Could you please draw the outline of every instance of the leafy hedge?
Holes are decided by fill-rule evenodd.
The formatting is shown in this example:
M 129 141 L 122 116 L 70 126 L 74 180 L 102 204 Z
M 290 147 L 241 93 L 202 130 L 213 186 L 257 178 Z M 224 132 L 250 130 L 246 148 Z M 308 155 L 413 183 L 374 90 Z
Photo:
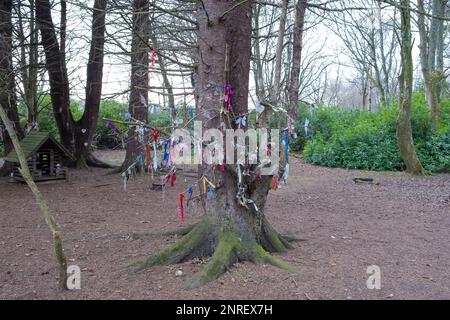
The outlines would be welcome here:
M 399 153 L 396 136 L 396 123 L 398 112 L 398 106 L 382 108 L 378 113 L 372 113 L 365 111 L 343 111 L 337 108 L 320 108 L 309 114 L 303 112 L 303 118 L 299 119 L 297 127 L 301 136 L 300 140 L 306 141 L 302 157 L 307 162 L 324 166 L 381 171 L 394 171 L 403 170 L 404 166 Z M 450 100 L 443 100 L 443 106 L 442 125 L 438 133 L 431 128 L 429 111 L 426 105 L 423 93 L 415 92 L 413 99 L 413 106 L 412 119 L 413 135 L 420 159 L 427 170 L 434 172 L 450 171 Z M 308 136 L 304 135 L 304 117 L 308 117 L 310 122 Z

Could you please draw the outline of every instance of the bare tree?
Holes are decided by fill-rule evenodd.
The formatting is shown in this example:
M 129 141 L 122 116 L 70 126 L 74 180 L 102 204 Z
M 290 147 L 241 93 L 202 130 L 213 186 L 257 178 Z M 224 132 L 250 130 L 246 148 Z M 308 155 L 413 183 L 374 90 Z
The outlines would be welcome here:
M 289 90 L 289 114 L 292 119 L 297 119 L 298 115 L 298 110 L 300 79 L 300 73 L 301 63 L 303 44 L 303 35 L 304 31 L 305 15 L 308 4 L 307 0 L 298 0 L 296 7 L 296 13 L 295 24 L 293 34 L 293 52 L 291 70 Z
M 411 9 L 409 0 L 400 0 L 401 24 L 400 34 L 401 40 L 401 57 L 402 69 L 399 77 L 400 87 L 400 109 L 397 124 L 397 138 L 401 156 L 406 166 L 406 171 L 412 174 L 423 175 L 425 171 L 417 155 L 413 140 L 411 122 L 411 100 L 413 88 L 413 70 L 412 47 L 411 20 Z
M 148 28 L 149 24 L 149 0 L 133 0 L 133 13 L 131 59 L 131 89 L 129 103 L 129 112 L 134 119 L 146 123 L 148 120 L 148 107 L 149 65 L 149 32 Z M 143 145 L 138 141 L 136 128 L 130 128 L 128 136 L 127 150 L 127 154 L 122 168 L 125 169 L 137 160 L 135 159 L 143 152 Z
M 432 14 L 431 23 L 427 23 L 425 15 L 426 10 L 424 0 L 418 0 L 417 5 L 419 11 L 417 15 L 417 22 L 420 39 L 420 47 L 421 67 L 423 78 L 426 99 L 431 111 L 431 121 L 433 126 L 437 129 L 440 125 L 441 103 L 440 104 L 441 88 L 442 82 L 445 78 L 444 71 L 444 23 L 443 18 L 445 14 L 446 0 L 432 0 Z

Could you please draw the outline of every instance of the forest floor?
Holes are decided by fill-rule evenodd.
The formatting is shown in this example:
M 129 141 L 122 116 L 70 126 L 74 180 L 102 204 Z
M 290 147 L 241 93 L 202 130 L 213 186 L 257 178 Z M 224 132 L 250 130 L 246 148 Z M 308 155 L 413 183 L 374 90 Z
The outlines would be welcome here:
M 64 247 L 70 264 L 80 266 L 82 273 L 81 290 L 61 293 L 57 288 L 56 271 L 50 233 L 27 187 L 22 184 L 9 182 L 9 178 L 0 178 L 0 299 L 450 299 L 450 176 L 445 174 L 426 177 L 412 177 L 402 173 L 380 173 L 323 168 L 305 164 L 293 158 L 289 186 L 270 194 L 266 211 L 268 218 L 279 231 L 294 235 L 304 240 L 294 244 L 295 249 L 279 256 L 297 269 L 292 273 L 267 265 L 258 266 L 247 262 L 237 264 L 218 280 L 196 290 L 185 290 L 185 279 L 201 268 L 202 261 L 191 261 L 175 266 L 154 267 L 137 274 L 129 272 L 127 266 L 138 258 L 156 252 L 174 241 L 175 236 L 165 236 L 160 233 L 178 229 L 178 193 L 185 189 L 191 178 L 184 178 L 180 171 L 175 188 L 168 188 L 165 193 L 150 190 L 150 180 L 147 176 L 130 179 L 127 193 L 122 190 L 122 178 L 101 169 L 82 171 L 71 170 L 70 182 L 43 184 L 39 186 L 54 210 L 63 232 Z M 381 268 L 381 290 L 368 290 L 366 282 L 369 276 L 366 269 L 373 264 Z M 200 218 L 194 206 L 187 209 L 186 221 L 189 225 Z M 352 181 L 356 177 L 372 177 L 377 184 L 357 184 Z M 103 159 L 119 161 L 122 154 L 115 152 L 102 152 Z M 179 278 L 174 274 L 179 268 L 184 273 Z

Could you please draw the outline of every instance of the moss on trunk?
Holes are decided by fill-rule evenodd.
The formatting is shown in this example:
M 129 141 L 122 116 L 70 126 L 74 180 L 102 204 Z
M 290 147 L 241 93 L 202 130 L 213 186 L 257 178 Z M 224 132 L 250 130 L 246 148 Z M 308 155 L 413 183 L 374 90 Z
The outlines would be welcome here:
M 210 257 L 208 262 L 201 271 L 195 274 L 186 284 L 188 288 L 196 288 L 216 279 L 232 266 L 236 261 L 251 261 L 257 264 L 261 264 L 266 263 L 290 271 L 294 271 L 293 267 L 270 254 L 269 250 L 272 252 L 283 252 L 291 247 L 270 225 L 267 221 L 264 221 L 264 230 L 269 230 L 262 233 L 258 240 L 256 233 L 251 236 L 239 234 L 236 224 L 232 220 L 219 222 L 217 215 L 206 215 L 201 222 L 194 226 L 187 235 L 159 253 L 142 258 L 130 266 L 137 272 L 156 265 L 168 265 L 180 263 L 193 258 L 201 258 Z M 268 245 L 270 243 L 270 249 L 266 249 Z M 244 238 L 252 240 L 245 241 Z

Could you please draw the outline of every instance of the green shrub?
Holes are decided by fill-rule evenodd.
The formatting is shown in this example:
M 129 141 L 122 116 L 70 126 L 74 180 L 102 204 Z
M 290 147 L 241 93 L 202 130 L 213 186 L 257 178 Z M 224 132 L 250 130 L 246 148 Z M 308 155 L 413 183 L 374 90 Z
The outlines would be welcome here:
M 307 138 L 302 157 L 307 162 L 323 166 L 382 171 L 392 171 L 403 170 L 404 166 L 399 153 L 396 136 L 396 123 L 398 112 L 398 106 L 394 105 L 390 107 L 383 107 L 379 112 L 373 113 L 365 111 L 343 111 L 337 108 L 319 108 L 310 115 L 310 132 Z M 415 92 L 412 101 L 412 124 L 414 141 L 420 158 L 425 168 L 430 171 L 435 172 L 450 171 L 450 102 L 444 99 L 442 103 L 443 108 L 442 119 L 442 128 L 436 133 L 430 123 L 430 112 L 426 105 L 424 96 L 422 92 Z

